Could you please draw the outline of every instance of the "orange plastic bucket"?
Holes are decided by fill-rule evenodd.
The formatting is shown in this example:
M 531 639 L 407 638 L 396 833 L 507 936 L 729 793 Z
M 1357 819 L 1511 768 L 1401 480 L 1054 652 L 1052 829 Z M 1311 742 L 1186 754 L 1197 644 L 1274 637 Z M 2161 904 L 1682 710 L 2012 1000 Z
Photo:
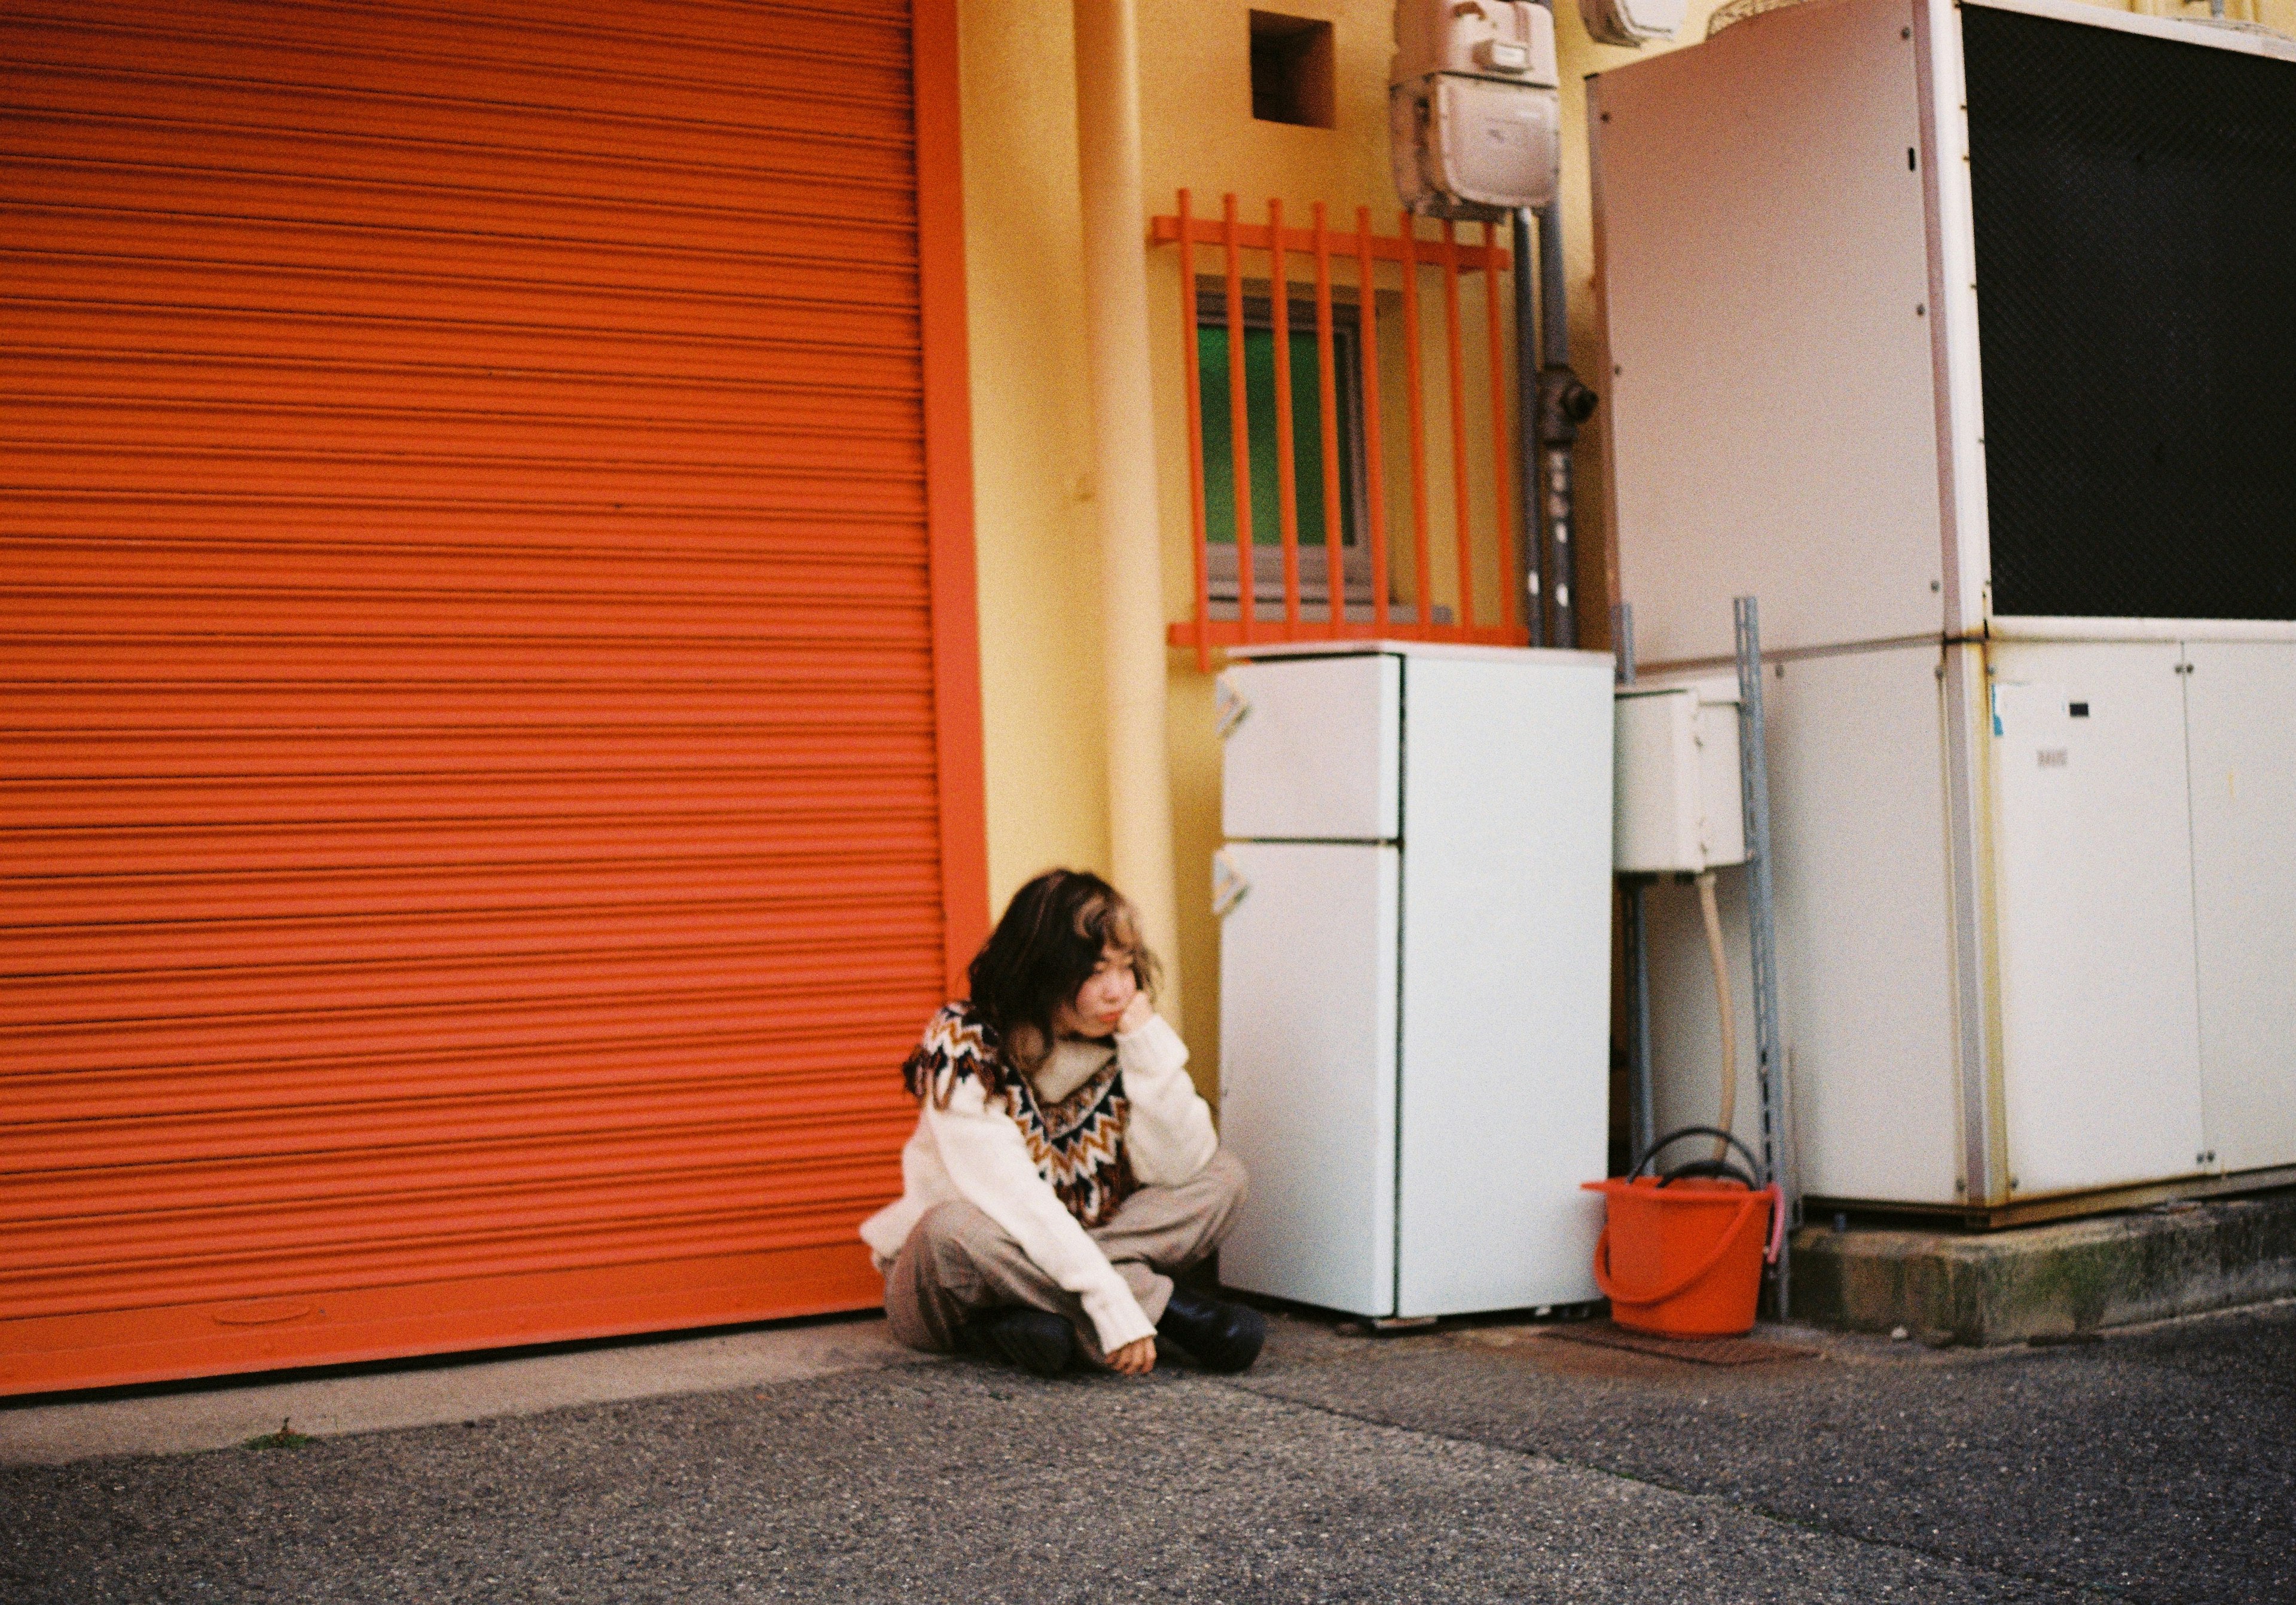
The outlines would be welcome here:
M 1640 1176 L 1581 1183 L 1606 1196 L 1606 1224 L 1595 1252 L 1595 1274 L 1618 1326 L 1680 1339 L 1740 1336 L 1753 1328 L 1765 1249 L 1780 1201 L 1775 1187 L 1751 1189 L 1734 1179 Z

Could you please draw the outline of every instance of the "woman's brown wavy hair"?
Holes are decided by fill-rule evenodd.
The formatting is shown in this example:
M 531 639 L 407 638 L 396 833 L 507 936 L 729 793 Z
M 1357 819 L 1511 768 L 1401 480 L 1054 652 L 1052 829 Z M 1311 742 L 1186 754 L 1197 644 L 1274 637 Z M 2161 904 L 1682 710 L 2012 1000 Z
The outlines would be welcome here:
M 969 966 L 970 1001 L 973 1012 L 996 1033 L 1004 1057 L 1023 1074 L 1034 1070 L 1051 1050 L 1055 1014 L 1093 976 L 1105 950 L 1112 948 L 1129 955 L 1132 971 L 1142 990 L 1153 995 L 1158 962 L 1141 938 L 1139 920 L 1131 905 L 1109 883 L 1091 872 L 1056 869 L 1037 876 L 1016 892 L 993 933 Z

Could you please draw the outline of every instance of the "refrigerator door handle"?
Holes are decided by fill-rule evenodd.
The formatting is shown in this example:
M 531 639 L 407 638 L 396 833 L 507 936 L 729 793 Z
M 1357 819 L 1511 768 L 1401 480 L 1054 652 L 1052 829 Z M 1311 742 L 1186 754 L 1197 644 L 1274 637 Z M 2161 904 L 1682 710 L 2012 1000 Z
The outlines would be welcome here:
M 1250 890 L 1250 884 L 1224 850 L 1214 853 L 1211 868 L 1211 912 L 1216 919 L 1224 919 L 1242 899 Z
M 1250 711 L 1250 702 L 1234 685 L 1228 675 L 1224 673 L 1215 678 L 1214 691 L 1215 732 L 1218 740 L 1226 741 Z

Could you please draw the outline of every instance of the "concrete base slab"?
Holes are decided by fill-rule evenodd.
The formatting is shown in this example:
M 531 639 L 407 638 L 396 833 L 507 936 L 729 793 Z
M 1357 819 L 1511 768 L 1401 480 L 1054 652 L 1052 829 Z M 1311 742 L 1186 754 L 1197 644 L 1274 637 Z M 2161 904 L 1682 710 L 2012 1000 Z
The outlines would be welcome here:
M 1929 1344 L 1987 1345 L 2060 1338 L 2296 1295 L 2296 1188 L 2252 1197 L 2169 1204 L 2135 1213 L 1979 1234 L 1943 1231 L 1805 1227 L 1792 1238 L 1794 1317 L 1850 1331 L 1885 1332 L 1899 1327 Z
M 54 1464 L 116 1454 L 176 1453 L 232 1446 L 283 1429 L 315 1437 L 530 1414 L 570 1406 L 727 1390 L 929 1361 L 892 1340 L 882 1318 L 775 1327 L 442 1364 L 414 1363 L 393 1369 L 135 1392 L 52 1403 L 0 1401 L 0 1464 Z

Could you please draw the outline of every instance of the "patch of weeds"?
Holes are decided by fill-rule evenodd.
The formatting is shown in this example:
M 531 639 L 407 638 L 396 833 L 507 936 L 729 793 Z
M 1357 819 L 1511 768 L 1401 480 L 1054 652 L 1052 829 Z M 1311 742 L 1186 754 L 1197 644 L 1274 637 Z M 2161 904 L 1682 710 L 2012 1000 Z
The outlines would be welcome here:
M 313 1441 L 310 1436 L 291 1430 L 289 1418 L 284 1417 L 277 1432 L 258 1435 L 245 1440 L 242 1446 L 247 1450 L 299 1449 Z

